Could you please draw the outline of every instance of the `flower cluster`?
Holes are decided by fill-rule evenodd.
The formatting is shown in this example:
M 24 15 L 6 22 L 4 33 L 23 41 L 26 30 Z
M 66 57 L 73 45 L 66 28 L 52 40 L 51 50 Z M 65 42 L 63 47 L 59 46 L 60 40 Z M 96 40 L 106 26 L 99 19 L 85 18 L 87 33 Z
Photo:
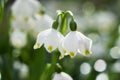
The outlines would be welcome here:
M 71 30 L 67 35 L 63 36 L 57 29 L 59 24 L 57 23 L 60 21 L 54 21 L 52 27 L 52 28 L 46 30 L 39 33 L 37 37 L 37 40 L 34 46 L 34 50 L 35 49 L 39 48 L 44 44 L 45 47 L 48 52 L 52 52 L 54 50 L 58 48 L 58 49 L 60 52 L 61 53 L 59 58 L 61 59 L 62 58 L 67 55 L 70 55 L 70 57 L 74 57 L 77 53 L 80 53 L 84 55 L 88 55 L 92 52 L 91 51 L 92 40 L 87 37 L 80 32 L 76 31 L 77 27 L 77 25 L 75 21 L 73 20 L 73 16 L 72 19 L 70 22 L 70 28 Z M 71 13 L 70 14 L 72 17 Z M 63 14 L 65 14 L 64 12 Z M 58 18 L 57 20 L 59 20 Z
M 14 4 L 12 5 L 11 10 L 12 14 L 11 15 L 11 25 L 14 29 L 18 28 L 23 30 L 27 30 L 29 28 L 30 24 L 29 23 L 29 19 L 33 16 L 39 13 L 41 6 L 37 0 L 16 0 Z
M 36 0 L 16 0 L 12 6 L 11 7 L 11 32 L 10 31 L 11 40 L 10 40 L 12 45 L 16 48 L 18 48 L 19 45 L 19 48 L 25 47 L 17 44 L 22 43 L 22 45 L 25 45 L 27 37 L 26 34 L 27 36 L 27 32 L 28 33 L 34 37 L 36 37 L 36 36 L 39 32 L 40 31 L 45 30 L 51 27 L 53 20 L 51 17 L 46 14 L 45 13 L 42 9 L 42 7 L 40 3 Z M 21 37 L 24 36 L 24 40 L 23 38 L 19 38 L 14 35 L 21 35 Z M 18 34 L 13 34 L 16 33 Z

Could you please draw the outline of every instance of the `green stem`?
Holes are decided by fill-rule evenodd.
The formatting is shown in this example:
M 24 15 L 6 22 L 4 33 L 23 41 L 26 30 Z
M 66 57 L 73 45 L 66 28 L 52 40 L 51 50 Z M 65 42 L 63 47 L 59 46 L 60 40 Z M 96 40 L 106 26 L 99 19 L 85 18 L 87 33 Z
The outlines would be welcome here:
M 52 63 L 47 65 L 45 70 L 42 75 L 41 74 L 40 80 L 50 80 L 52 77 L 53 72 L 54 73 L 56 66 L 57 61 L 59 56 L 58 55 L 58 51 L 54 51 L 54 53 L 52 53 L 53 55 L 51 62 Z
M 64 36 L 66 32 L 68 27 L 68 18 L 67 14 L 62 14 L 61 17 L 61 23 L 59 31 L 60 31 Z

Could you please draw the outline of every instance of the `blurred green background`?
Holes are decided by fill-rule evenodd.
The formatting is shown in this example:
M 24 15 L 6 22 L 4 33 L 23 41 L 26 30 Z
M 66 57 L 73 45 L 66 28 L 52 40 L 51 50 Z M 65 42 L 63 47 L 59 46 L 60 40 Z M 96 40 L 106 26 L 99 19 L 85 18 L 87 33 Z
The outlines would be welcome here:
M 54 19 L 56 18 L 56 10 L 69 10 L 73 12 L 76 22 L 77 20 L 78 30 L 93 40 L 92 52 L 93 54 L 87 57 L 82 55 L 78 54 L 73 58 L 71 58 L 68 56 L 60 60 L 58 60 L 58 62 L 62 67 L 62 71 L 63 71 L 69 74 L 73 79 L 74 80 L 120 80 L 120 24 L 119 26 L 120 22 L 119 23 L 120 17 L 120 0 L 39 0 L 43 7 L 45 12 Z M 53 54 L 48 54 L 48 53 L 43 46 L 42 48 L 35 50 L 34 51 L 33 46 L 36 40 L 36 37 L 34 37 L 30 34 L 27 34 L 27 42 L 25 46 L 21 48 L 17 48 L 12 45 L 10 41 L 10 37 L 11 37 L 9 34 L 11 29 L 10 20 L 11 11 L 10 9 L 13 4 L 16 0 L 0 0 L 0 80 L 40 80 L 40 75 L 44 72 L 46 64 L 51 62 L 51 58 Z

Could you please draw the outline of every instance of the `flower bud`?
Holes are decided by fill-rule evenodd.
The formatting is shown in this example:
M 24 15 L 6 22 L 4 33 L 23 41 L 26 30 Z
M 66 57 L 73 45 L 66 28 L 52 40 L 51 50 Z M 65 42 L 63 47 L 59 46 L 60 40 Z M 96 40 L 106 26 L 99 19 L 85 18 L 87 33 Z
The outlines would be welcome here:
M 54 21 L 52 25 L 52 28 L 57 29 L 58 27 L 58 23 L 59 25 L 58 21 Z
M 73 19 L 70 23 L 70 27 L 71 31 L 76 31 L 77 29 L 77 25 L 75 21 Z

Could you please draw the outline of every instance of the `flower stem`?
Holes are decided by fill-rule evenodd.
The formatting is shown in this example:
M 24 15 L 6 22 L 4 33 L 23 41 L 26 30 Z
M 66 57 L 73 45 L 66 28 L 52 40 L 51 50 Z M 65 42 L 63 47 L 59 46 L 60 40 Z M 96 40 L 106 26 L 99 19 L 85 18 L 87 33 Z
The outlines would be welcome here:
M 52 76 L 53 72 L 54 73 L 56 66 L 57 61 L 59 56 L 58 53 L 58 51 L 54 51 L 53 54 L 52 61 L 51 59 L 51 64 L 47 64 L 46 68 L 42 75 L 41 74 L 40 80 L 51 80 Z
M 67 14 L 62 14 L 61 17 L 61 23 L 59 31 L 60 31 L 64 36 L 66 32 L 68 27 L 68 19 Z

